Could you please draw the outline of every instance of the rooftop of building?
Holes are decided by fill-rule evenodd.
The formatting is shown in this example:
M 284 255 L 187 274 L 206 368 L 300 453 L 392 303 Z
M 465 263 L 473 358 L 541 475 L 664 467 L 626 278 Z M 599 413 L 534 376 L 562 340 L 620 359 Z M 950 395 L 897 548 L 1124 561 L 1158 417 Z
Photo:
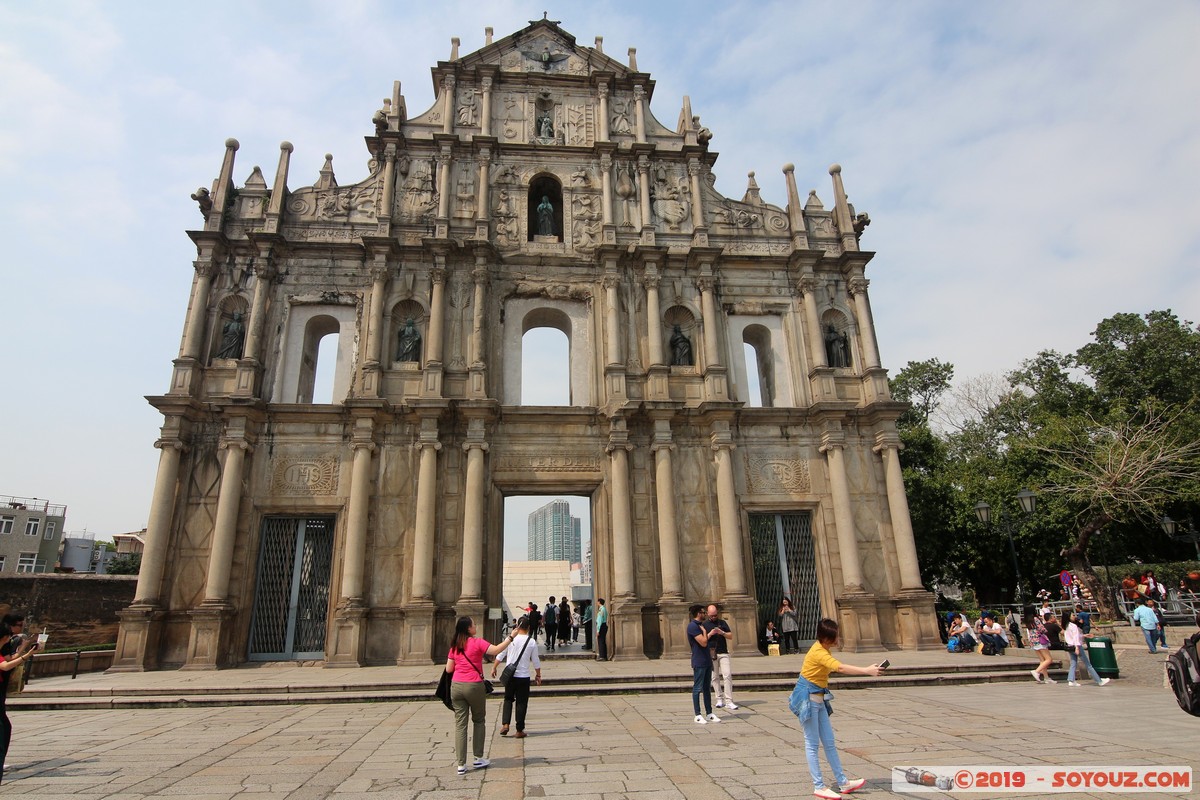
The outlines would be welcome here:
M 51 503 L 47 500 L 34 497 L 27 497 L 0 495 L 0 510 L 9 509 L 24 511 L 31 511 L 43 513 L 47 516 L 58 517 L 65 517 L 67 505 Z

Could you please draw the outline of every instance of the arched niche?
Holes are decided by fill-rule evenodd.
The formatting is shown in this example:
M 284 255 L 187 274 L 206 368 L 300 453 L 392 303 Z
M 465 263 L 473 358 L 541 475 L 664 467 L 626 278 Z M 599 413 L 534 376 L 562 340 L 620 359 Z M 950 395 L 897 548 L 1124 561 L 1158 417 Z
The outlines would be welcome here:
M 424 347 L 427 337 L 427 312 L 424 306 L 416 300 L 409 298 L 396 303 L 392 308 L 390 314 L 390 323 L 387 328 L 390 332 L 383 358 L 385 362 L 389 361 L 393 363 L 402 362 L 400 337 L 407 325 L 409 319 L 413 320 L 414 326 L 421 336 L 421 346 L 416 363 L 419 365 L 424 363 Z
M 592 345 L 589 335 L 589 304 L 578 301 L 540 298 L 511 298 L 505 302 L 502 343 L 503 377 L 503 404 L 508 405 L 522 405 L 522 372 L 524 336 L 532 329 L 547 327 L 561 331 L 568 339 L 570 406 L 591 406 L 594 402 Z
M 698 366 L 701 362 L 700 353 L 701 337 L 695 314 L 686 306 L 677 304 L 669 307 L 663 315 L 659 335 L 664 337 L 663 347 L 664 359 L 667 364 L 673 366 Z M 691 351 L 691 364 L 677 363 L 675 346 L 672 342 L 676 325 L 680 328 L 680 333 L 688 339 Z
M 538 235 L 540 218 L 539 207 L 545 198 L 552 206 L 553 234 L 559 242 L 563 241 L 563 194 L 561 182 L 553 175 L 546 173 L 539 173 L 530 180 L 527 204 L 527 218 L 528 240 L 535 241 Z
M 229 294 L 219 302 L 210 331 L 208 352 L 210 363 L 216 359 L 238 359 L 244 356 L 244 344 L 249 324 L 248 301 L 239 294 Z M 240 336 L 237 330 L 240 325 Z
M 331 334 L 338 334 L 338 343 L 333 378 L 332 403 L 340 403 L 347 395 L 350 388 L 356 343 L 356 310 L 354 306 L 314 304 L 292 306 L 287 316 L 281 350 L 280 379 L 276 381 L 273 401 L 281 403 L 312 403 L 318 364 L 319 345 L 322 339 Z
M 855 336 L 851 323 L 844 313 L 835 309 L 829 309 L 821 316 L 821 324 L 822 346 L 824 347 L 827 365 L 836 368 L 853 368 L 854 360 L 853 352 Z

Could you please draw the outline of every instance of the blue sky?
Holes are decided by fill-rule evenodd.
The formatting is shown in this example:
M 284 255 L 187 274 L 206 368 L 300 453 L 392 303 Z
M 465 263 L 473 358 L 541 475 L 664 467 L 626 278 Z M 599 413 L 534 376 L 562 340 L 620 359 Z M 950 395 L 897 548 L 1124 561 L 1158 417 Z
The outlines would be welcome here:
M 1200 4 L 1167 0 L 1148 7 L 1126 3 L 616 3 L 564 4 L 548 10 L 585 46 L 602 34 L 606 53 L 622 60 L 636 46 L 638 66 L 657 80 L 651 112 L 673 128 L 684 93 L 713 135 L 718 191 L 740 198 L 752 169 L 768 203 L 785 204 L 782 164 L 793 161 L 802 194 L 812 187 L 831 205 L 828 165 L 840 162 L 850 200 L 873 218 L 862 245 L 879 253 L 868 269 L 882 358 L 893 372 L 910 360 L 936 357 L 955 363 L 960 378 L 1009 370 L 1041 348 L 1072 350 L 1084 343 L 1097 322 L 1116 312 L 1171 308 L 1186 319 L 1198 318 L 1200 228 Z M 370 117 L 399 78 L 412 116 L 432 104 L 431 67 L 459 36 L 464 54 L 482 46 L 485 25 L 502 37 L 541 17 L 546 4 L 456 2 L 411 4 L 382 2 L 28 3 L 0 0 L 0 281 L 0 360 L 2 364 L 0 494 L 46 497 L 69 506 L 67 528 L 105 535 L 144 526 L 158 453 L 152 447 L 161 419 L 141 397 L 165 392 L 181 334 L 195 251 L 183 231 L 201 224 L 190 193 L 216 176 L 227 136 L 241 141 L 235 176 L 242 183 L 257 163 L 271 181 L 281 140 L 293 142 L 292 188 L 313 183 L 328 151 L 341 184 L 365 178 Z

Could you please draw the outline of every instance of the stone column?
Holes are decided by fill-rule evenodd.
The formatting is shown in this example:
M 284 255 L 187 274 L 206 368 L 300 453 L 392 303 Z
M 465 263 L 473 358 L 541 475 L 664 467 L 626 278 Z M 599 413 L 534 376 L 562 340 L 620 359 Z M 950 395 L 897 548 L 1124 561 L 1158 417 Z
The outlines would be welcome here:
M 662 365 L 666 364 L 664 357 L 662 320 L 659 291 L 660 277 L 656 275 L 647 275 L 644 280 L 647 302 L 647 333 L 649 362 L 651 366 Z
M 603 279 L 603 284 L 605 288 L 606 302 L 605 306 L 606 316 L 606 365 L 620 364 L 619 328 L 618 321 L 618 299 L 617 295 L 618 277 L 614 274 L 606 274 Z
M 212 280 L 217 271 L 217 266 L 211 258 L 203 258 L 195 261 L 194 266 L 196 273 L 192 295 L 192 300 L 187 319 L 184 338 L 180 353 L 181 358 L 199 359 L 201 352 Z
M 868 369 L 880 368 L 880 362 L 872 315 L 867 292 L 869 281 L 862 277 L 851 277 L 847 284 L 848 290 L 854 300 L 858 325 L 859 337 L 863 353 L 864 367 Z
M 386 264 L 386 258 L 382 258 L 383 263 L 376 263 L 371 269 L 372 285 L 365 357 L 366 362 L 378 362 L 382 360 L 383 317 L 386 286 L 391 271 Z
M 438 164 L 438 189 L 439 193 L 438 210 L 438 220 L 448 220 L 449 214 L 450 184 L 450 172 L 452 164 L 452 158 L 449 152 L 444 151 L 435 156 Z
M 602 222 L 604 226 L 609 226 L 613 224 L 612 209 L 612 180 L 611 176 L 612 166 L 612 157 L 606 154 L 601 156 L 600 161 L 600 166 L 602 185 Z
M 710 439 L 716 468 L 718 511 L 726 592 L 726 596 L 741 596 L 746 594 L 744 559 L 742 555 L 742 538 L 740 524 L 740 514 L 733 473 L 732 458 L 733 442 L 727 423 L 715 424 Z
M 681 602 L 683 598 L 678 536 L 676 524 L 675 496 L 676 484 L 673 473 L 672 452 L 674 448 L 671 438 L 670 423 L 668 419 L 655 420 L 655 436 L 652 450 L 655 454 L 656 500 L 658 519 L 658 534 L 661 564 L 662 597 L 659 602 Z
M 635 593 L 635 577 L 633 559 L 628 463 L 628 435 L 625 420 L 614 418 L 607 449 L 610 455 L 611 477 L 611 489 L 610 496 L 613 550 L 614 594 L 619 597 L 632 597 Z
M 804 275 L 800 279 L 798 286 L 803 296 L 806 327 L 811 363 L 813 367 L 827 367 L 824 339 L 821 328 L 816 299 L 816 293 L 818 285 L 817 279 L 811 275 Z
M 651 214 L 649 186 L 649 157 L 642 155 L 638 157 L 637 166 L 639 177 L 639 196 L 641 211 L 641 227 L 645 229 L 651 227 Z
M 160 457 L 151 504 L 141 563 L 135 595 L 134 605 L 156 606 L 160 604 L 162 579 L 167 556 L 177 488 L 180 458 L 185 448 L 183 442 L 178 439 L 164 437 L 155 442 L 155 447 L 160 449 Z
M 281 151 L 274 183 L 272 187 L 271 196 L 267 212 L 265 232 L 277 234 L 282 217 L 284 199 L 287 192 L 287 179 L 289 168 L 290 156 L 294 148 L 290 142 L 285 141 L 280 144 Z
M 234 166 L 236 152 L 240 146 L 237 140 L 229 137 L 225 142 L 225 154 L 217 182 L 217 187 L 211 198 L 212 206 L 205 216 L 205 231 L 220 231 L 223 226 L 225 211 L 229 203 L 230 195 L 234 188 L 232 175 Z
M 395 143 L 389 143 L 385 146 L 384 158 L 383 194 L 381 200 L 378 218 L 382 220 L 390 220 L 393 212 L 393 202 L 395 191 L 395 165 L 397 150 Z
M 485 255 L 476 255 L 476 265 L 472 272 L 474 287 L 472 330 L 470 341 L 470 354 L 468 395 L 473 398 L 486 398 L 486 371 L 483 333 L 488 273 Z
M 636 142 L 641 143 L 646 143 L 646 129 L 645 92 L 644 87 L 640 85 L 634 85 L 633 90 L 635 103 L 636 125 Z
M 364 601 L 364 579 L 370 494 L 372 489 L 372 455 L 376 445 L 372 441 L 360 439 L 357 429 L 353 447 L 354 451 L 342 575 L 341 605 L 362 606 Z M 370 420 L 366 418 L 365 433 L 369 438 L 371 425 Z
M 430 420 L 422 420 L 421 440 L 417 444 L 420 452 L 414 532 L 412 598 L 416 600 L 432 601 L 433 581 L 433 563 L 435 522 L 437 453 L 442 445 L 437 441 L 436 420 L 432 420 L 432 431 L 428 430 Z
M 803 208 L 801 204 L 794 174 L 794 165 L 788 162 L 783 168 L 788 198 L 788 205 L 787 209 L 792 235 L 792 247 L 796 250 L 808 249 L 807 232 L 804 219 Z
M 879 453 L 884 463 L 889 512 L 900 574 L 902 591 L 910 590 L 923 591 L 924 587 L 921 578 L 918 558 L 904 484 L 899 455 L 902 446 L 898 433 L 880 433 L 876 437 L 875 452 Z
M 237 521 L 242 491 L 242 476 L 245 454 L 253 448 L 244 438 L 229 435 L 220 445 L 226 452 L 222 473 L 208 565 L 204 605 L 224 604 L 228 597 L 233 554 L 237 536 Z
M 483 532 L 485 499 L 484 474 L 484 456 L 489 444 L 482 440 L 483 420 L 472 420 L 469 424 L 472 430 L 463 446 L 467 454 L 464 525 L 463 530 L 463 547 L 462 578 L 460 603 L 482 601 Z
M 481 79 L 481 136 L 487 137 L 491 135 L 491 102 L 493 81 L 492 78 L 486 77 Z
M 701 292 L 701 308 L 703 316 L 704 330 L 705 356 L 704 363 L 706 367 L 718 366 L 721 364 L 718 340 L 717 321 L 717 315 L 714 295 L 715 287 L 715 280 L 710 277 L 697 279 L 697 285 Z
M 430 271 L 431 283 L 431 294 L 429 327 L 425 354 L 426 362 L 440 364 L 443 359 L 444 294 L 444 288 L 446 277 L 446 270 L 442 267 L 436 267 Z
M 822 443 L 819 449 L 827 458 L 834 514 L 843 580 L 846 593 L 864 593 L 863 579 L 844 460 L 844 434 L 824 433 L 822 437 Z
M 478 186 L 476 194 L 476 221 L 484 224 L 484 234 L 482 238 L 486 238 L 486 226 L 489 215 L 488 197 L 490 150 L 485 148 L 477 155 L 478 175 Z
M 699 161 L 695 159 L 689 159 L 687 166 L 691 186 L 693 224 L 696 229 L 705 229 L 705 220 L 703 211 L 702 192 L 700 177 L 701 170 Z
M 452 133 L 454 121 L 454 108 L 456 79 L 452 76 L 445 76 L 442 81 L 443 93 L 443 128 L 442 132 L 448 134 Z
M 610 132 L 609 128 L 610 124 L 608 108 L 609 86 L 606 84 L 601 84 L 597 86 L 598 99 L 598 114 L 599 118 L 598 133 L 598 141 L 606 142 L 610 140 Z

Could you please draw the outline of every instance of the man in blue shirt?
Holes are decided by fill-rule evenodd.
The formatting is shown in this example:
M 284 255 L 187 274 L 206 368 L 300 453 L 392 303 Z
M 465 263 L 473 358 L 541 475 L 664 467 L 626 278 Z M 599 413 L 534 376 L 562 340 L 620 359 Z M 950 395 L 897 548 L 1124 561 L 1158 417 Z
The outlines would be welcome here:
M 1158 636 L 1159 624 L 1157 616 L 1152 609 L 1146 606 L 1144 597 L 1138 595 L 1136 608 L 1133 615 L 1133 621 L 1141 627 L 1150 653 L 1157 653 L 1156 642 Z
M 1084 610 L 1082 604 L 1077 603 L 1075 606 L 1076 615 L 1081 632 L 1085 634 L 1090 634 L 1090 613 Z
M 701 605 L 694 605 L 690 607 L 691 618 L 686 633 L 691 649 L 691 665 L 693 672 L 692 700 L 696 724 L 721 721 L 712 711 L 711 684 L 713 669 L 712 657 L 708 648 L 708 636 L 702 624 L 706 613 L 705 607 Z M 701 713 L 700 698 L 703 694 L 705 714 Z

